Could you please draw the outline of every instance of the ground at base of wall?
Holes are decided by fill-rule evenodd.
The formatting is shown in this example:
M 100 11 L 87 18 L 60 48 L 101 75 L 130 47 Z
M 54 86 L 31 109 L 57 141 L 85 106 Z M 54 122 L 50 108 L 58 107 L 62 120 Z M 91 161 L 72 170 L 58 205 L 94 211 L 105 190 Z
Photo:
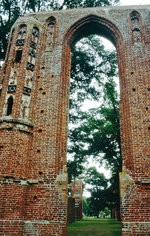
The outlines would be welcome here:
M 69 224 L 68 223 L 67 232 L 67 236 L 121 236 L 121 222 L 118 221 L 113 219 L 99 219 L 91 217 L 84 217 L 84 219 L 80 221 L 76 221 L 75 223 Z

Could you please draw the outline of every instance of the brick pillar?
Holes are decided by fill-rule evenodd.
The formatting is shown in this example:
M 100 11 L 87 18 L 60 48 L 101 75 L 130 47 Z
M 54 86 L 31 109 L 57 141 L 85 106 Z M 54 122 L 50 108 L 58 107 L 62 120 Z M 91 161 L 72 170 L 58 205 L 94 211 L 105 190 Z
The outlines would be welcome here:
M 82 198 L 83 190 L 83 182 L 80 180 L 76 180 L 71 184 L 70 189 L 71 187 L 71 195 L 74 200 L 75 198 L 75 220 L 82 220 L 83 216 L 83 196 Z
M 120 111 L 122 147 L 123 161 L 123 171 L 120 175 L 120 190 L 121 206 L 122 228 L 122 235 L 150 235 L 150 211 L 148 210 L 150 205 L 150 144 L 149 111 L 150 99 L 149 101 L 150 93 L 150 77 L 149 68 L 150 64 L 149 59 L 149 52 L 150 39 L 147 37 L 148 33 L 147 29 L 148 25 L 146 20 L 142 22 L 141 14 L 137 11 L 131 11 L 128 17 L 129 26 L 128 26 L 129 30 L 121 50 L 123 52 L 119 56 L 119 61 L 122 65 L 121 76 L 126 79 L 121 82 L 121 98 Z
M 4 227 L 0 229 L 3 235 L 7 234 L 12 235 L 66 235 L 67 211 L 67 174 L 66 163 L 64 155 L 61 151 L 62 143 L 62 136 L 66 141 L 66 131 L 61 129 L 62 119 L 60 109 L 61 111 L 62 94 L 59 90 L 60 81 L 57 77 L 57 73 L 60 72 L 60 63 L 54 72 L 49 73 L 52 67 L 52 61 L 56 65 L 61 54 L 60 45 L 55 46 L 59 52 L 57 59 L 53 53 L 57 32 L 57 23 L 51 19 L 47 19 L 44 30 L 39 23 L 31 17 L 27 17 L 27 19 L 19 19 L 13 27 L 8 47 L 5 63 L 2 72 L 2 88 L 0 114 L 1 115 L 0 122 L 1 141 L 0 148 L 1 155 L 0 164 L 0 173 L 1 183 L 0 187 L 1 193 L 0 200 L 1 224 Z M 48 38 L 51 34 L 52 39 Z
M 68 221 L 67 219 L 68 223 L 72 223 L 75 222 L 75 199 L 71 198 L 73 197 L 68 197 Z

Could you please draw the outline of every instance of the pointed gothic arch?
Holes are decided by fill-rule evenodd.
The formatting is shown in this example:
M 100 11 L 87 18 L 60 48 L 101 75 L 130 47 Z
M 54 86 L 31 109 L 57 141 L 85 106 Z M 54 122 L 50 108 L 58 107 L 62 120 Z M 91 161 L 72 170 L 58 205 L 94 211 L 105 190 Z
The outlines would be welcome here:
M 112 42 L 116 48 L 118 56 L 119 54 L 118 44 L 121 42 L 123 38 L 121 33 L 117 26 L 113 24 L 113 23 L 106 19 L 95 15 L 89 15 L 85 17 L 74 23 L 67 31 L 64 37 L 63 42 L 63 48 L 62 53 L 63 51 L 62 59 L 63 57 L 62 64 L 62 76 L 64 79 L 69 78 L 70 72 L 71 53 L 71 49 L 75 44 L 78 41 L 82 38 L 87 36 L 91 34 L 96 34 L 100 36 L 103 36 Z
M 98 34 L 98 35 L 106 37 L 109 40 L 116 46 L 117 46 L 118 41 L 122 39 L 122 37 L 121 33 L 118 28 L 118 27 L 108 20 L 104 18 L 94 15 L 89 15 L 85 17 L 74 23 L 69 29 L 66 34 L 64 38 L 64 43 L 66 43 L 70 45 L 71 47 L 78 41 L 83 37 L 85 37 L 91 34 Z

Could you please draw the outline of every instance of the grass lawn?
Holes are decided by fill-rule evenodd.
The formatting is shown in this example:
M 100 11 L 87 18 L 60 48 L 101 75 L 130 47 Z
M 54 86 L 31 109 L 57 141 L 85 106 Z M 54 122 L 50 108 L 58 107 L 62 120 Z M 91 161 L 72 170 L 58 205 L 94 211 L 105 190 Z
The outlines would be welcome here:
M 121 236 L 121 223 L 113 219 L 99 219 L 87 217 L 86 217 L 81 221 L 76 221 L 75 223 L 69 224 L 68 223 L 67 232 L 67 236 Z

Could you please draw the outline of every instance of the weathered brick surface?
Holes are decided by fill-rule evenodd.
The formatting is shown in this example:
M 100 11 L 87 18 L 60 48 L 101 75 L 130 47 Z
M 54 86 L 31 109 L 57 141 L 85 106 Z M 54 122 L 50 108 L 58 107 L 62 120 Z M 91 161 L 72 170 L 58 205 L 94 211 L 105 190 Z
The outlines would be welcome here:
M 80 180 L 75 180 L 70 186 L 71 191 L 71 195 L 72 196 L 68 197 L 68 223 L 70 223 L 74 222 L 78 220 L 82 220 L 83 216 L 83 182 Z
M 74 204 L 75 210 L 75 221 L 78 220 L 82 220 L 83 216 L 83 184 L 82 180 L 76 180 L 71 184 L 70 189 L 71 187 L 71 196 L 74 200 L 75 198 L 75 206 Z
M 4 67 L 2 69 L 2 88 L 0 108 L 0 126 L 1 138 L 0 151 L 1 155 L 0 164 L 1 191 L 0 202 L 0 235 L 66 235 L 67 209 L 67 183 L 66 154 L 69 86 L 71 46 L 83 36 L 93 33 L 104 35 L 115 43 L 118 55 L 118 61 L 120 80 L 120 89 L 121 93 L 120 110 L 121 137 L 123 160 L 123 171 L 120 175 L 122 235 L 149 235 L 150 216 L 149 205 L 150 195 L 149 191 L 150 181 L 150 151 L 149 147 L 150 133 L 150 122 L 149 118 L 150 104 L 150 28 L 150 6 L 128 6 L 126 7 L 90 8 L 29 14 L 19 19 L 12 28 Z
M 67 213 L 68 211 L 67 220 L 68 223 L 72 223 L 75 222 L 75 199 L 71 198 L 73 197 L 68 197 L 68 209 Z

